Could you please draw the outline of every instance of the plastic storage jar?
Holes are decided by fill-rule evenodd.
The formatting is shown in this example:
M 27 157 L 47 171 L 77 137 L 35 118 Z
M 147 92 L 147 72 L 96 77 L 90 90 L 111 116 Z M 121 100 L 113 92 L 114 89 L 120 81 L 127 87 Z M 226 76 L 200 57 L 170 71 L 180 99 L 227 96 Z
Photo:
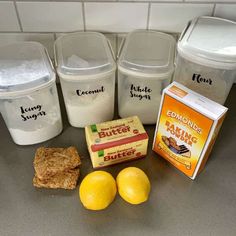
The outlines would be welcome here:
M 1 47 L 0 48 L 0 105 L 1 113 L 12 137 L 15 143 L 21 145 L 28 145 L 42 142 L 52 138 L 57 135 L 62 131 L 62 123 L 57 91 L 55 81 L 55 75 L 48 55 L 45 49 L 41 44 L 34 42 L 25 42 L 21 43 L 11 44 Z
M 219 103 L 224 104 L 229 92 L 236 77 L 236 22 L 218 18 L 210 17 L 199 17 L 190 22 L 182 34 L 179 40 L 177 50 L 178 48 L 178 53 L 174 78 L 174 80 L 199 93 Z
M 118 62 L 118 97 L 119 115 L 122 117 L 137 115 L 144 124 L 152 124 L 156 123 L 161 97 L 162 91 L 171 81 L 174 68 L 175 40 L 172 36 L 160 32 L 139 30 L 128 33 L 127 37 L 123 43 Z
M 111 48 L 105 36 L 99 33 L 91 32 L 80 32 L 66 35 L 58 38 L 55 43 L 55 54 L 57 69 L 60 79 L 68 118 L 71 125 L 75 127 L 80 127 L 113 119 L 114 111 L 115 74 L 116 67 Z

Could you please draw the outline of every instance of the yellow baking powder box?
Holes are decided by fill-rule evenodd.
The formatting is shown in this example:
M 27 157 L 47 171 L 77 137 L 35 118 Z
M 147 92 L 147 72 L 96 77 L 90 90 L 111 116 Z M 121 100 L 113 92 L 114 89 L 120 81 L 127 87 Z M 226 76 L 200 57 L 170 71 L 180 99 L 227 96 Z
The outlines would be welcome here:
M 162 98 L 157 122 L 153 145 L 153 150 L 163 157 L 190 178 L 193 179 L 199 174 L 205 165 L 224 119 L 228 109 L 220 104 L 216 103 L 176 82 L 174 82 L 163 90 Z
M 137 116 L 132 116 L 134 117 L 130 117 L 97 124 L 90 125 L 85 127 L 86 140 L 92 163 L 94 168 L 102 167 L 111 165 L 126 161 L 137 159 L 143 157 L 147 154 L 148 136 L 141 122 Z

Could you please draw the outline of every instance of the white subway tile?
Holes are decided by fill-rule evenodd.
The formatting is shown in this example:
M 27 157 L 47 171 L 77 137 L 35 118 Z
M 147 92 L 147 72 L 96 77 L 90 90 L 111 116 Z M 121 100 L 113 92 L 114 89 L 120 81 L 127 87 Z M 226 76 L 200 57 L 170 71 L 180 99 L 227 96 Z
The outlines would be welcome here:
M 183 0 L 119 0 L 117 1 L 125 2 L 129 1 L 128 2 L 132 1 L 137 2 L 183 2 Z
M 22 25 L 24 31 L 33 32 L 63 32 L 74 31 L 83 29 L 82 4 L 79 2 L 17 2 L 17 5 Z
M 82 0 L 85 2 L 112 2 L 119 1 L 121 0 Z M 81 0 L 79 0 L 79 1 L 80 1 Z
M 54 38 L 54 34 L 52 33 L 29 33 L 0 33 L 0 46 L 5 45 L 10 43 L 26 41 L 34 41 L 38 42 L 42 44 L 46 47 L 51 58 L 53 58 L 53 50 Z
M 17 17 L 14 4 L 11 0 L 10 2 L 0 2 L 0 31 L 20 31 L 20 28 Z
M 177 33 L 182 31 L 187 24 L 189 20 L 190 20 L 198 16 L 205 15 L 212 15 L 213 8 L 214 4 L 188 4 L 182 3 L 180 4 L 176 3 L 171 3 L 167 4 L 163 3 L 153 3 L 151 6 L 150 18 L 149 27 L 151 29 L 155 29 L 170 32 L 175 32 Z
M 119 2 L 113 3 L 103 3 L 105 2 L 97 3 L 96 2 L 90 3 L 85 2 L 85 7 L 86 29 L 91 30 L 103 31 L 108 32 L 127 32 L 137 28 L 141 29 L 146 28 L 147 23 L 148 5 L 147 3 L 123 3 Z
M 214 15 L 218 17 L 219 17 L 231 20 L 236 21 L 236 4 L 216 4 L 215 13 Z
M 231 3 L 236 2 L 236 0 L 185 0 L 185 2 L 195 2 L 199 3 L 197 2 L 202 3 L 210 2 L 211 4 L 211 2 L 216 3 L 214 2 L 220 3 L 218 2 L 222 3 L 221 2 L 223 3 L 228 2 L 233 2 Z

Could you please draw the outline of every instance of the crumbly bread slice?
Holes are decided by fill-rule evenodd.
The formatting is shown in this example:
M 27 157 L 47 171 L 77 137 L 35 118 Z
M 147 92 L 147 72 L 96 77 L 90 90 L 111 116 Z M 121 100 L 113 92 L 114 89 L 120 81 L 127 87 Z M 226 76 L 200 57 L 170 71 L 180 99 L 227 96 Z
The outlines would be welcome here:
M 77 151 L 75 147 L 61 148 L 49 148 L 41 147 L 36 150 L 36 152 L 34 162 L 34 167 L 37 177 L 42 180 L 48 179 L 56 174 L 61 172 L 65 172 L 71 169 L 75 169 L 77 167 L 81 164 L 81 161 Z
M 76 187 L 80 171 L 77 167 L 76 169 L 67 171 L 67 172 L 58 173 L 48 179 L 43 180 L 39 179 L 37 175 L 34 176 L 33 180 L 33 184 L 35 187 L 42 188 L 51 188 L 56 189 L 60 188 L 65 189 L 75 189 Z

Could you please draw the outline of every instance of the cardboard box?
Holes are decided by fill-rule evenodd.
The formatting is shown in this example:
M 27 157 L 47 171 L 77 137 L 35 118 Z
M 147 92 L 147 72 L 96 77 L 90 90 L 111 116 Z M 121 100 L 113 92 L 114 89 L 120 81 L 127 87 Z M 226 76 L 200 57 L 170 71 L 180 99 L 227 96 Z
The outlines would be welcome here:
M 86 138 L 87 144 L 91 159 L 93 167 L 95 168 L 107 166 L 130 160 L 132 160 L 146 156 L 147 151 L 148 141 L 148 136 L 141 122 L 137 116 L 122 119 L 91 125 L 85 127 Z
M 164 89 L 161 102 L 153 145 L 153 150 L 171 163 L 186 175 L 192 179 L 196 177 L 199 172 L 203 169 L 211 151 L 227 111 L 227 108 L 215 102 L 214 102 L 176 82 L 174 82 Z

